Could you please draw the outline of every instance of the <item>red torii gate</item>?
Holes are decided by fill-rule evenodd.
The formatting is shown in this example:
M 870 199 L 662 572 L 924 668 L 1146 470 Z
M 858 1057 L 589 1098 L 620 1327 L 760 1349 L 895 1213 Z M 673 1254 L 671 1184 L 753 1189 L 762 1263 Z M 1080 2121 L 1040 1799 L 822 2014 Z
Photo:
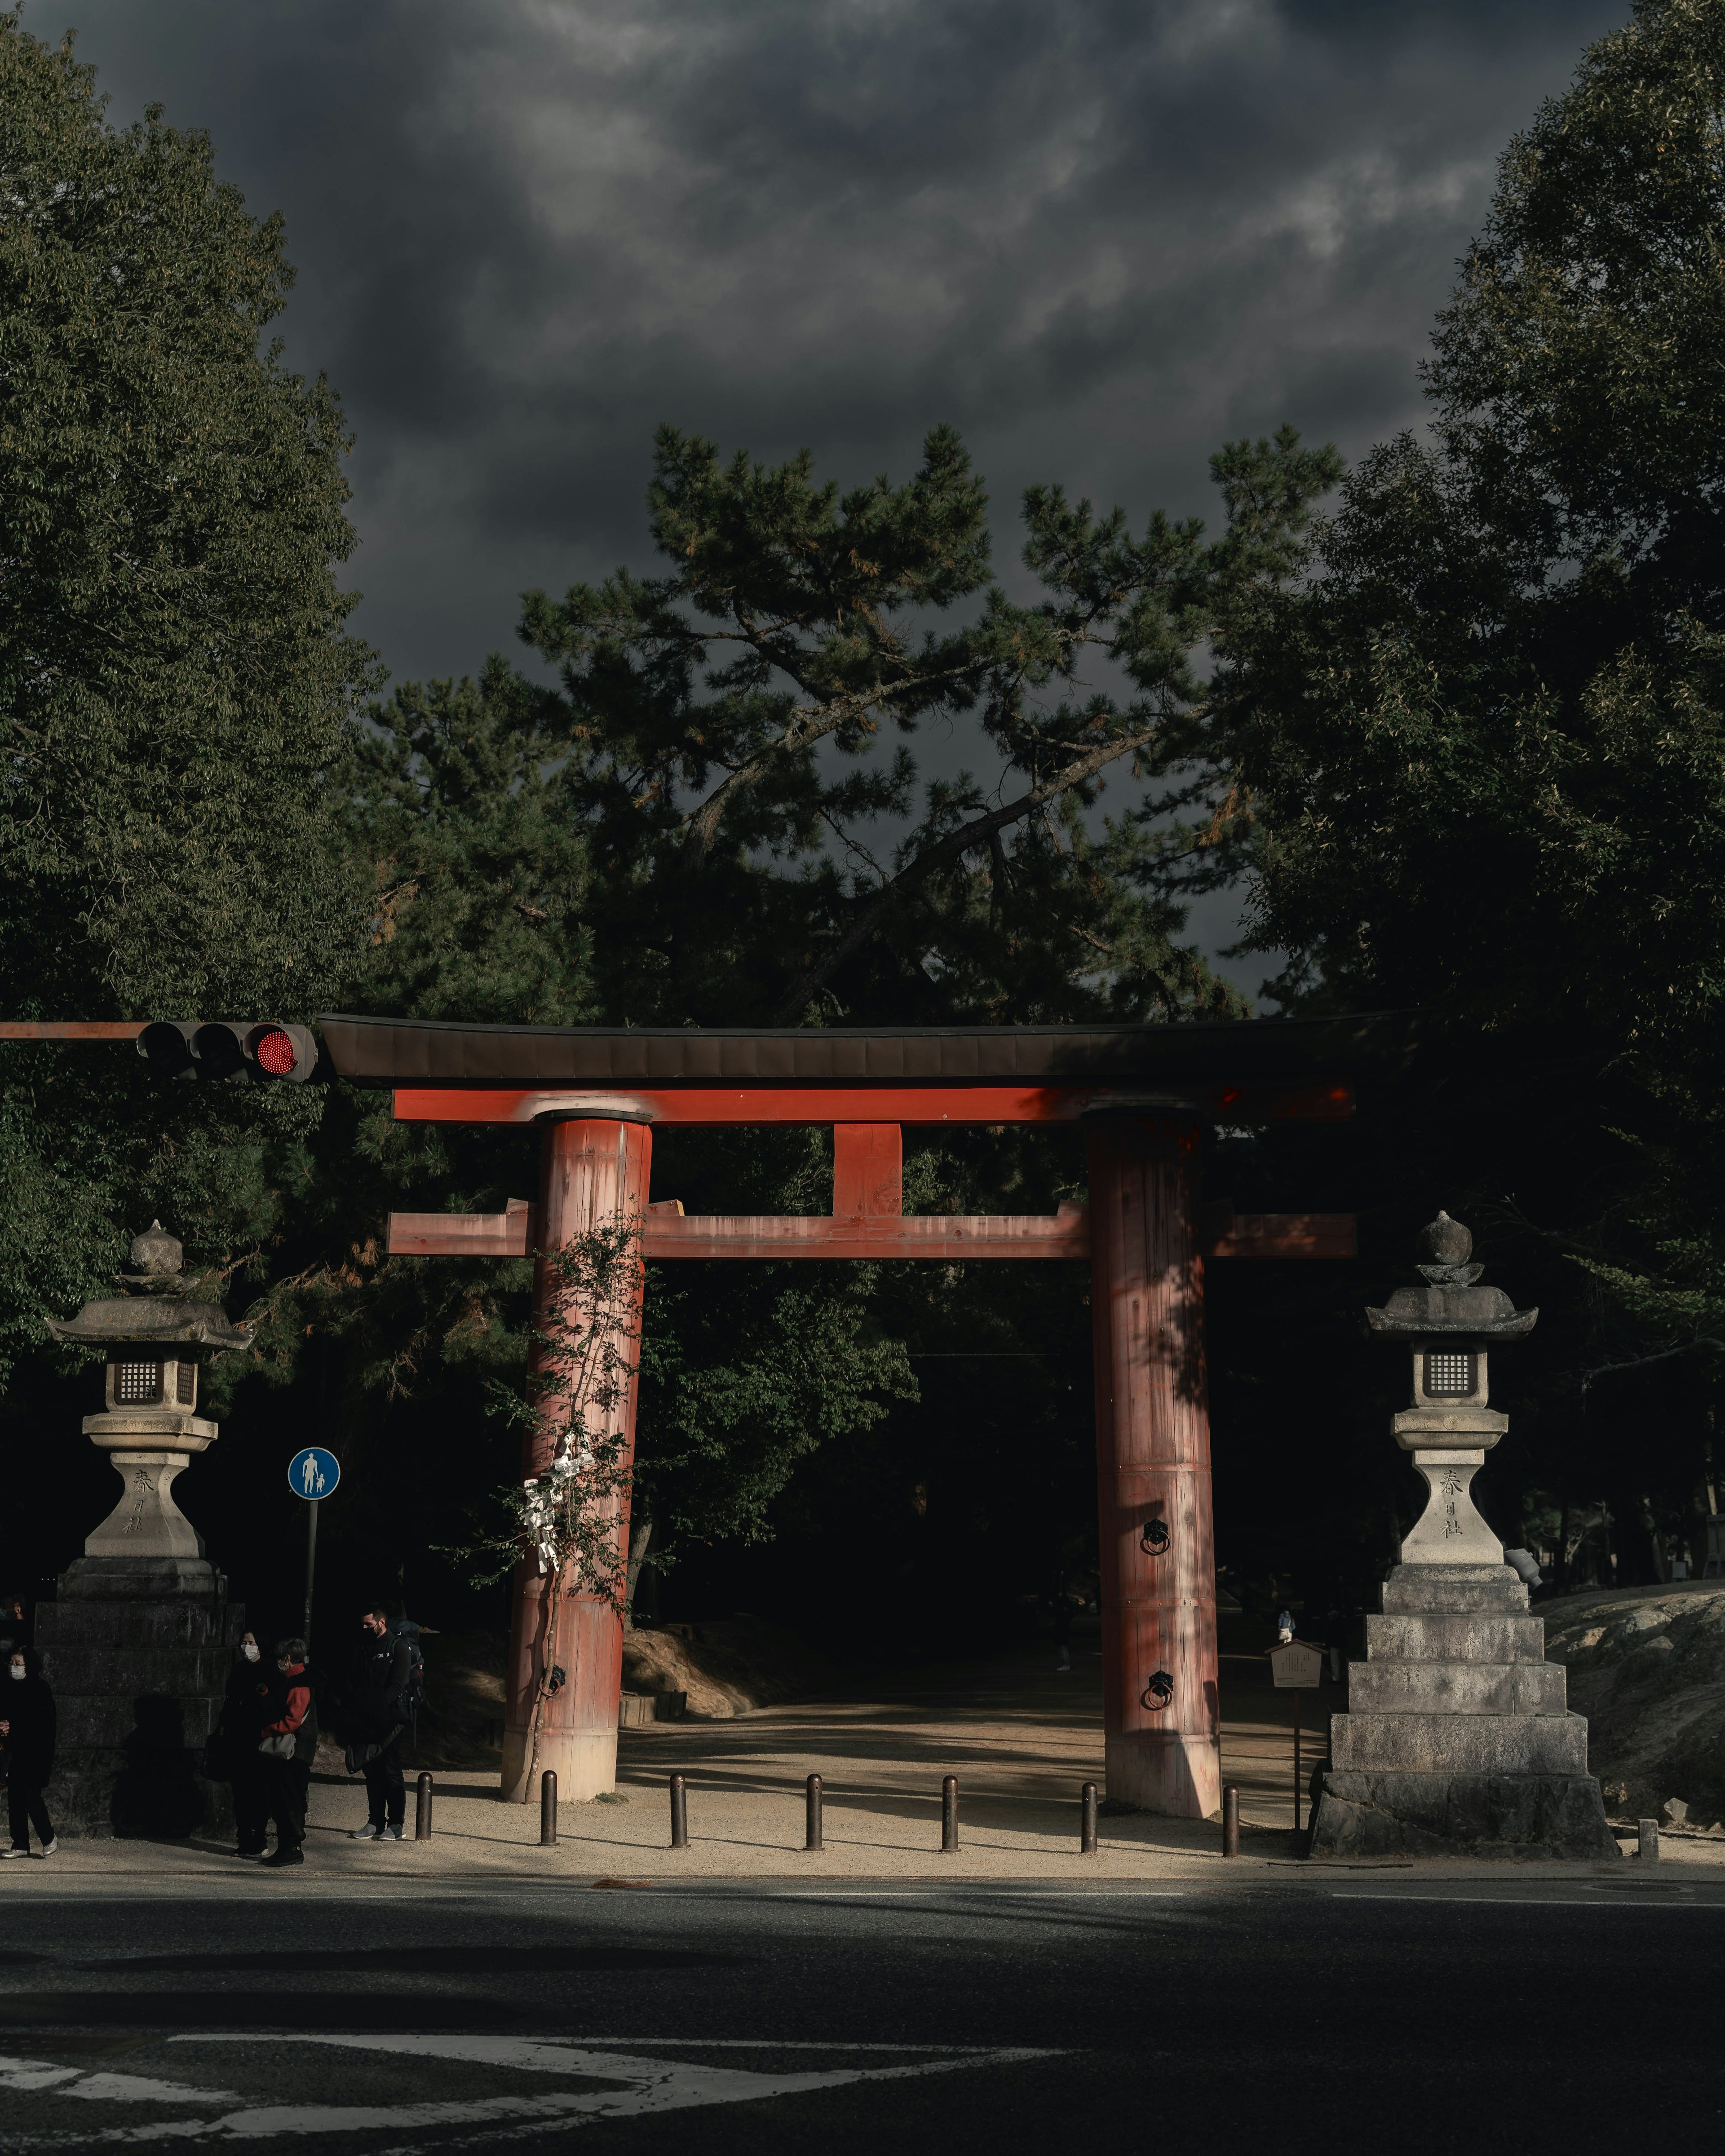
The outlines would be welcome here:
M 1233 1257 L 1351 1257 L 1352 1215 L 1206 1215 L 1199 1205 L 1194 1171 L 1203 1124 L 1346 1119 L 1353 1107 L 1345 1072 L 1375 1048 L 1378 1022 L 1274 1020 L 1183 1026 L 784 1032 L 502 1027 L 343 1017 L 319 1021 L 330 1059 L 344 1078 L 394 1083 L 398 1120 L 539 1125 L 542 1133 L 537 1204 L 514 1200 L 502 1215 L 392 1214 L 392 1254 L 517 1256 L 559 1246 L 599 1222 L 639 1216 L 645 1257 L 1089 1259 L 1092 1268 L 1107 1789 L 1110 1799 L 1161 1814 L 1207 1818 L 1220 1805 L 1214 1554 L 1203 1317 L 1203 1260 Z M 902 1213 L 901 1126 L 1082 1121 L 1087 1136 L 1091 1201 L 1046 1215 L 907 1216 Z M 819 1217 L 685 1216 L 679 1202 L 649 1200 L 654 1124 L 829 1124 L 834 1130 L 834 1210 Z M 601 1598 L 568 1594 L 547 1656 L 569 1673 L 543 1713 L 536 1755 L 567 1799 L 591 1798 L 614 1784 L 622 1645 L 621 1621 Z M 516 1573 L 503 1773 L 504 1793 L 525 1801 L 543 1578 L 524 1563 Z M 549 1439 L 540 1432 L 525 1445 L 524 1475 L 549 1465 Z M 632 1449 L 634 1388 L 618 1416 Z

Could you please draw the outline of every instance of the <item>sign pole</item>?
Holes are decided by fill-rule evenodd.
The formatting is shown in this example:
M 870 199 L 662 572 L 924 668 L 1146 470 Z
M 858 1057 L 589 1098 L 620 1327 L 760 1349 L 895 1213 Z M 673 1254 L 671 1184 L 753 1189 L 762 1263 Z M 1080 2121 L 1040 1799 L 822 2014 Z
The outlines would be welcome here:
M 1300 1832 L 1302 1823 L 1301 1694 L 1305 1688 L 1321 1689 L 1322 1658 L 1321 1650 L 1307 1643 L 1289 1639 L 1268 1652 L 1274 1687 L 1291 1690 L 1294 1695 L 1293 1738 L 1294 1817 L 1296 1834 Z
M 1301 1830 L 1301 1824 L 1300 1689 L 1295 1688 L 1293 1695 L 1294 1713 L 1293 1738 L 1294 1756 L 1294 1823 L 1296 1835 Z
M 307 1505 L 308 1519 L 304 1607 L 304 1634 L 309 1655 L 311 1645 L 314 1583 L 318 1518 L 321 1500 L 311 1499 Z
M 321 1447 L 307 1447 L 294 1456 L 288 1467 L 288 1483 L 295 1496 L 306 1502 L 308 1512 L 305 1581 L 303 1632 L 309 1653 L 311 1646 L 318 1519 L 321 1500 L 333 1492 L 341 1480 L 341 1466 L 333 1454 Z

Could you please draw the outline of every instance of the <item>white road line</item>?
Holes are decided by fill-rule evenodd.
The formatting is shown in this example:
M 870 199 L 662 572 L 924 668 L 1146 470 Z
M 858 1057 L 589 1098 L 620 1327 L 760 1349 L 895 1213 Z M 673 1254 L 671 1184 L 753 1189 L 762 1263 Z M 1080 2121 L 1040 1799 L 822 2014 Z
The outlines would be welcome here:
M 504 2084 L 496 2095 L 401 2104 L 274 2103 L 248 2106 L 231 2092 L 199 2090 L 121 2075 L 77 2076 L 69 2086 L 50 2068 L 33 2092 L 47 2098 L 87 2093 L 135 2101 L 146 2094 L 185 2102 L 239 2102 L 244 2107 L 218 2116 L 100 2129 L 90 2135 L 61 2131 L 5 2137 L 11 2149 L 100 2144 L 230 2141 L 384 2129 L 397 2132 L 470 2124 L 485 2127 L 485 2142 L 562 2131 L 593 2121 L 824 2091 L 852 2085 L 1034 2061 L 1060 2055 L 1050 2047 L 905 2046 L 721 2040 L 724 2048 L 872 2054 L 913 2053 L 904 2064 L 768 2072 L 646 2056 L 636 2048 L 649 2040 L 622 2040 L 624 2049 L 606 2042 L 434 2032 L 316 2034 L 299 2031 L 236 2032 L 185 2031 L 167 2040 L 177 2043 L 318 2046 L 329 2050 L 433 2057 L 495 2068 Z M 511 2084 L 525 2071 L 611 2082 L 602 2089 L 527 2092 Z M 420 2143 L 394 2143 L 387 2156 L 419 2156 Z M 673 2048 L 704 2047 L 704 2039 L 658 2040 Z M 115 2083 L 112 2088 L 80 2088 L 85 2080 Z M 469 2144 L 439 2138 L 439 2148 Z
M 1655 1898 L 1642 1901 L 1638 1898 L 1608 1899 L 1603 1894 L 1598 1898 L 1495 1896 L 1486 1897 L 1450 1894 L 1387 1893 L 1331 1890 L 1328 1897 L 1338 1901 L 1370 1900 L 1508 1907 L 1630 1908 L 1671 1908 L 1725 1910 L 1725 1898 L 1710 1901 Z
M 125 2073 L 54 2066 L 37 2060 L 0 2056 L 0 2088 L 22 2092 L 52 2092 L 54 2095 L 90 2100 L 128 2102 L 243 2102 L 240 2092 L 227 2089 L 208 2089 Z

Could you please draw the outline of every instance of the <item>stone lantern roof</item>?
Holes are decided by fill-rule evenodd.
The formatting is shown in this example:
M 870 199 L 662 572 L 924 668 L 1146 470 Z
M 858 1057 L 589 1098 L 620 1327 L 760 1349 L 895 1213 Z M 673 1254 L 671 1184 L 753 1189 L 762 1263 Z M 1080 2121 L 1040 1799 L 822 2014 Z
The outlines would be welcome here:
M 1434 1221 L 1420 1232 L 1417 1246 L 1424 1260 L 1415 1267 L 1427 1285 L 1398 1289 L 1383 1308 L 1367 1308 L 1366 1316 L 1370 1330 L 1379 1336 L 1409 1341 L 1445 1337 L 1507 1342 L 1527 1337 L 1538 1321 L 1538 1308 L 1517 1312 L 1509 1296 L 1500 1288 L 1477 1285 L 1485 1267 L 1470 1261 L 1473 1239 L 1466 1227 L 1440 1210 Z
M 204 1351 L 206 1355 L 250 1347 L 254 1335 L 252 1327 L 231 1324 L 218 1304 L 192 1299 L 193 1278 L 182 1270 L 183 1246 L 156 1221 L 130 1245 L 130 1270 L 118 1275 L 122 1296 L 90 1301 L 70 1321 L 46 1320 L 52 1335 L 61 1342 L 95 1348 L 139 1347 Z

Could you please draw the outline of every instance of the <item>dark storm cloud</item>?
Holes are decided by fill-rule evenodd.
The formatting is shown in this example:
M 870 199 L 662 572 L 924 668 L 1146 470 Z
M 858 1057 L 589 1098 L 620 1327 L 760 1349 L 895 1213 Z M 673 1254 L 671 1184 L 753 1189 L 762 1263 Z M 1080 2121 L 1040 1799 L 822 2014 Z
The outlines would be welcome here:
M 643 551 L 641 502 L 649 431 L 663 418 L 774 458 L 805 444 L 842 480 L 907 470 L 931 422 L 957 424 L 989 478 L 1008 552 L 1015 493 L 1040 477 L 1131 508 L 1209 509 L 1204 459 L 1222 439 L 1291 420 L 1354 453 L 1420 412 L 1413 368 L 1509 135 L 1568 79 L 1583 44 L 1621 19 L 1615 5 L 1383 5 L 1383 0 L 1142 0 L 1126 5 L 879 0 L 483 0 L 91 1 L 72 16 L 34 0 L 28 26 L 47 37 L 71 18 L 121 120 L 157 98 L 175 123 L 205 126 L 254 210 L 284 209 L 300 280 L 285 325 L 295 362 L 329 370 L 354 422 L 359 624 L 398 675 L 463 670 L 509 638 L 521 586 L 562 584 Z

